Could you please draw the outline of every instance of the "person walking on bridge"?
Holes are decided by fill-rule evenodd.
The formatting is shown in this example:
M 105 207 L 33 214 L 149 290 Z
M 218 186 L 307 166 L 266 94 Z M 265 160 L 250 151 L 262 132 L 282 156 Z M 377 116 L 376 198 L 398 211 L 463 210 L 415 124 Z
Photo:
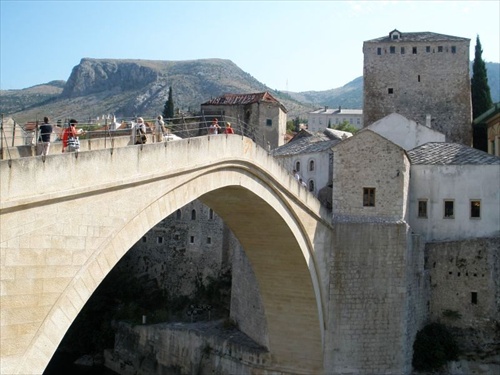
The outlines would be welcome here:
M 226 124 L 225 130 L 225 134 L 234 134 L 234 130 L 231 126 L 231 124 L 232 123 L 228 122 Z
M 40 155 L 45 156 L 49 153 L 51 136 L 53 129 L 53 128 L 48 117 L 46 115 L 44 118 L 44 122 L 40 127 L 39 145 L 38 150 L 38 154 Z

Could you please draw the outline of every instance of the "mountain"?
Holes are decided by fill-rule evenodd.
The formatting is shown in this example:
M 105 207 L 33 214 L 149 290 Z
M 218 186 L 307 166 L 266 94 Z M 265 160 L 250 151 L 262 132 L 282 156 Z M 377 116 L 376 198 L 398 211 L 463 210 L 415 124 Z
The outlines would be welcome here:
M 144 117 L 154 117 L 162 112 L 168 93 L 169 87 L 172 86 L 174 106 L 182 111 L 199 112 L 200 104 L 213 97 L 228 93 L 247 93 L 268 91 L 283 103 L 290 113 L 295 114 L 306 113 L 312 109 L 311 105 L 300 103 L 286 94 L 272 90 L 241 69 L 230 60 L 210 59 L 182 61 L 120 60 L 114 59 L 94 59 L 84 58 L 73 70 L 68 80 L 61 91 L 53 94 L 48 100 L 40 101 L 37 106 L 21 105 L 13 111 L 3 107 L 3 97 L 26 96 L 33 89 L 2 91 L 2 112 L 10 115 L 20 123 L 47 115 L 52 118 L 61 118 L 74 117 L 82 120 L 108 114 L 114 114 L 118 119 L 140 115 Z
M 118 119 L 138 115 L 145 117 L 154 117 L 161 112 L 168 96 L 168 88 L 172 85 L 174 106 L 184 112 L 199 112 L 200 104 L 212 98 L 227 93 L 247 93 L 268 91 L 286 106 L 289 118 L 301 117 L 306 118 L 309 111 L 325 106 L 332 108 L 340 107 L 355 109 L 362 108 L 363 94 L 363 77 L 359 77 L 339 88 L 322 91 L 291 92 L 272 90 L 241 69 L 230 60 L 218 59 L 206 59 L 183 61 L 164 61 L 84 58 L 78 65 L 74 67 L 68 81 L 55 81 L 21 90 L 1 90 L 0 112 L 13 117 L 17 122 L 22 123 L 48 115 L 52 118 L 75 117 L 82 120 L 106 114 L 115 114 Z M 500 102 L 500 63 L 485 62 L 493 102 Z

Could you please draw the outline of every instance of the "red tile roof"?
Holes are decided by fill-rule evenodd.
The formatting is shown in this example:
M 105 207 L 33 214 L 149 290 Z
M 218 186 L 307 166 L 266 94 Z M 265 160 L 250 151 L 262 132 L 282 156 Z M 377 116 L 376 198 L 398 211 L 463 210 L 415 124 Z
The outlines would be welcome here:
M 204 105 L 244 105 L 249 104 L 266 102 L 279 104 L 285 112 L 287 112 L 286 108 L 276 99 L 268 92 L 260 92 L 262 93 L 240 94 L 225 94 L 221 96 L 211 99 L 201 104 Z

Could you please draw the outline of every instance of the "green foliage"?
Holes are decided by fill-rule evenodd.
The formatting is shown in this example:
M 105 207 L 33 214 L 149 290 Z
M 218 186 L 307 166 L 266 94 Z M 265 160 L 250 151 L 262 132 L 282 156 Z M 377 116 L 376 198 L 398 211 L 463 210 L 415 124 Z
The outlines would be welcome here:
M 333 127 L 331 127 L 332 129 L 344 131 L 349 132 L 353 134 L 360 130 L 358 129 L 348 122 L 349 121 L 344 120 L 343 122 Z
M 412 364 L 416 371 L 428 371 L 440 369 L 449 361 L 458 359 L 459 351 L 458 347 L 453 337 L 446 327 L 439 323 L 430 323 L 417 333 L 415 341 L 413 345 L 413 359 Z
M 172 88 L 170 85 L 169 89 L 168 98 L 166 102 L 165 103 L 164 108 L 162 114 L 164 118 L 165 119 L 169 119 L 174 117 L 174 105 L 172 92 Z
M 474 120 L 493 106 L 487 74 L 485 62 L 482 58 L 482 49 L 479 37 L 477 35 L 475 50 L 475 57 L 472 68 L 473 74 L 471 81 L 471 91 L 473 115 Z

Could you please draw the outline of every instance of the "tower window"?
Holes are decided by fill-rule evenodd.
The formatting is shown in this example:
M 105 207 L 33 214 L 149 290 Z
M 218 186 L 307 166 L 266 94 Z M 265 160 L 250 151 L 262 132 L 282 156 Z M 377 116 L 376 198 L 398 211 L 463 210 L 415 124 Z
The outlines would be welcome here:
M 363 188 L 363 206 L 368 207 L 374 207 L 375 205 L 375 188 Z
M 272 119 L 266 119 L 266 125 L 268 126 L 272 126 Z
M 438 46 L 438 52 L 443 52 L 443 46 Z
M 190 243 L 193 244 L 194 244 L 195 240 L 194 242 L 195 239 L 194 236 L 190 236 Z
M 157 239 L 157 244 L 162 244 L 163 242 L 163 238 L 162 236 L 158 236 Z
M 182 215 L 181 211 L 179 208 L 176 212 L 176 219 L 179 220 L 181 219 Z
M 477 292 L 471 292 L 471 304 L 477 305 L 476 304 L 478 303 Z
M 405 47 L 401 47 L 401 54 L 405 54 Z
M 315 167 L 315 165 L 314 160 L 310 160 L 309 163 L 309 171 L 314 171 Z
M 393 94 L 393 88 L 388 88 L 388 94 Z
M 417 47 L 412 47 L 412 54 L 417 54 Z
M 395 46 L 390 46 L 390 52 L 391 54 L 395 54 Z
M 213 220 L 214 218 L 214 213 L 213 209 L 210 208 L 209 211 L 209 220 Z
M 207 244 L 211 244 L 212 242 L 212 238 L 211 237 L 207 237 Z
M 377 55 L 381 55 L 382 50 L 381 49 L 379 46 L 377 49 Z
M 431 47 L 430 46 L 426 46 L 426 52 L 429 53 L 431 52 Z
M 196 220 L 196 211 L 194 208 L 191 212 L 191 220 Z
M 456 46 L 451 46 L 451 53 L 454 53 L 452 54 L 456 53 Z
M 422 81 L 421 80 L 420 75 L 418 75 L 418 82 Z
M 295 170 L 298 172 L 300 172 L 300 161 L 296 161 L 295 166 Z

